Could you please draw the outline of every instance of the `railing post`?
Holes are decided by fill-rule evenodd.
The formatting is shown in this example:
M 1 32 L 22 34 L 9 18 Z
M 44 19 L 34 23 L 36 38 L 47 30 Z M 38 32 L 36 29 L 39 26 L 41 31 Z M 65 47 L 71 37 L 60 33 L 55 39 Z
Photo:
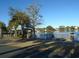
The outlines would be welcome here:
M 71 34 L 71 37 L 70 37 L 72 41 L 73 45 L 74 46 L 75 46 L 74 37 L 74 33 L 73 32 L 69 34 Z

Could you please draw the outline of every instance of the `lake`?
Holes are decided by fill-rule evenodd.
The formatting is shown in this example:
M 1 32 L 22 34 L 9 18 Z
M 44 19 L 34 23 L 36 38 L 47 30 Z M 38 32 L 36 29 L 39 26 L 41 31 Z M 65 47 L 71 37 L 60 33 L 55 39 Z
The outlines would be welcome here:
M 52 35 L 54 35 L 54 38 L 59 38 L 70 39 L 71 33 L 72 32 L 56 32 L 52 33 L 37 33 L 36 32 L 37 38 L 44 39 L 48 39 L 53 38 Z M 74 32 L 74 40 L 79 41 L 79 32 Z

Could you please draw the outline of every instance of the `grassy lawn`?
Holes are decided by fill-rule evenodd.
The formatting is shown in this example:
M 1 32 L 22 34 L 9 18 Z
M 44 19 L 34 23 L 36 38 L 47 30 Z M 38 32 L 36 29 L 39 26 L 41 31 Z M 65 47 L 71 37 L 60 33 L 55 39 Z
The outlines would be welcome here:
M 4 52 L 11 51 L 17 49 L 26 47 L 34 45 L 37 45 L 41 43 L 42 42 L 37 42 L 37 40 L 31 40 L 33 41 L 21 42 L 13 42 L 13 44 L 4 45 L 0 45 L 0 58 L 3 58 L 12 56 L 21 52 L 27 49 L 23 49 L 12 52 L 8 53 L 6 53 Z M 1 53 L 5 53 L 6 54 L 1 54 Z
M 1 53 L 12 50 L 25 47 L 38 44 L 41 42 L 34 43 L 34 41 L 28 41 L 26 42 L 11 42 L 14 44 L 7 44 L 9 45 L 4 44 L 2 45 L 1 43 L 0 48 L 0 53 Z
M 7 46 L 5 43 L 4 45 L 0 45 L 0 57 L 4 57 L 5 58 L 5 57 L 9 57 L 14 55 L 17 55 L 18 53 L 22 53 L 23 54 L 23 51 L 25 51 L 25 52 L 30 52 L 30 54 L 34 55 L 31 52 L 33 52 L 33 50 L 36 50 L 37 51 L 37 50 L 41 52 L 43 52 L 43 51 L 48 51 L 48 50 L 52 52 L 49 53 L 48 57 L 53 57 L 54 55 L 63 55 L 65 52 L 67 55 L 65 57 L 67 57 L 74 53 L 75 48 L 73 48 L 70 42 L 69 43 L 67 42 L 68 44 L 70 44 L 70 45 L 65 46 L 62 43 L 58 41 L 58 42 L 54 41 L 31 40 L 31 41 L 26 41 L 26 42 L 11 42 L 12 44 L 8 44 Z M 34 46 L 35 46 L 33 49 L 31 49 L 32 44 Z M 79 46 L 79 43 L 76 43 L 76 46 Z M 12 50 L 19 49 L 20 50 L 12 51 Z M 19 48 L 23 48 L 23 49 L 19 49 Z M 38 52 L 35 53 L 38 54 Z M 1 54 L 1 53 L 4 53 L 4 54 Z M 29 48 L 28 46 L 30 46 Z M 29 51 L 28 49 L 30 49 Z M 9 51 L 9 53 L 7 51 Z M 5 54 L 4 52 L 6 52 Z M 50 50 L 50 49 L 52 49 Z M 65 41 L 66 42 L 66 41 Z M 59 43 L 58 43 L 59 42 Z M 28 47 L 28 48 L 27 47 Z

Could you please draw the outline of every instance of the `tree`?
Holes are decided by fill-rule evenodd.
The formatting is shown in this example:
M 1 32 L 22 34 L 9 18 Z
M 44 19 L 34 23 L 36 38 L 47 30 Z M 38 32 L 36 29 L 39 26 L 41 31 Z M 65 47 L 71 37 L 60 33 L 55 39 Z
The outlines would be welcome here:
M 25 31 L 25 27 L 28 27 L 30 24 L 30 18 L 29 17 L 25 12 L 11 8 L 10 11 L 11 21 L 10 22 L 10 26 L 15 28 L 16 31 L 16 29 L 20 24 L 21 26 L 22 39 L 23 37 L 24 39 Z
M 36 38 L 35 29 L 37 25 L 41 24 L 41 20 L 42 16 L 39 14 L 40 10 L 39 5 L 38 5 L 34 3 L 30 5 L 27 9 L 28 9 L 28 13 L 30 17 L 31 21 L 31 24 L 33 28 L 33 32 L 34 38 Z
M 4 34 L 7 30 L 6 27 L 6 25 L 2 22 L 0 21 L 0 27 L 3 31 Z
M 6 31 L 6 25 L 2 22 L 0 20 L 0 38 L 4 37 L 3 36 L 3 33 L 7 32 Z
M 79 32 L 79 27 L 77 27 L 77 31 Z
M 69 32 L 70 31 L 70 27 L 68 26 L 64 28 L 67 30 L 65 31 Z
M 55 31 L 55 29 L 51 26 L 47 26 L 46 29 L 48 33 L 51 33 Z
M 75 31 L 75 26 L 71 26 L 70 28 L 72 33 L 73 32 Z
M 15 31 L 14 36 L 17 36 L 17 29 L 18 25 L 19 25 L 17 21 L 12 18 L 13 19 L 9 21 L 9 24 L 8 29 L 11 35 L 14 30 L 14 33 Z
M 59 26 L 59 31 L 61 32 L 65 32 L 65 26 Z
M 18 10 L 17 9 L 10 7 L 9 12 L 9 16 L 10 14 L 11 20 L 9 22 L 8 30 L 9 28 L 10 32 L 13 28 L 15 32 L 15 37 L 17 34 L 17 28 L 19 24 L 18 20 L 16 14 L 17 16 Z
M 38 28 L 36 29 L 42 33 L 45 33 L 45 29 L 47 28 Z

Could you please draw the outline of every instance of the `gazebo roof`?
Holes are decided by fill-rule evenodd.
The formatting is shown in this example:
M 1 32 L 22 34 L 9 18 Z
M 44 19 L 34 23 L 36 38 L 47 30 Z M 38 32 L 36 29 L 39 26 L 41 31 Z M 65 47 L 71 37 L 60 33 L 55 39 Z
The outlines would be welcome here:
M 27 26 L 29 27 L 23 27 L 26 29 L 32 29 L 34 27 L 31 26 Z M 21 27 L 21 26 L 20 24 L 17 28 L 17 30 L 22 30 Z M 12 30 L 15 30 L 13 26 Z

